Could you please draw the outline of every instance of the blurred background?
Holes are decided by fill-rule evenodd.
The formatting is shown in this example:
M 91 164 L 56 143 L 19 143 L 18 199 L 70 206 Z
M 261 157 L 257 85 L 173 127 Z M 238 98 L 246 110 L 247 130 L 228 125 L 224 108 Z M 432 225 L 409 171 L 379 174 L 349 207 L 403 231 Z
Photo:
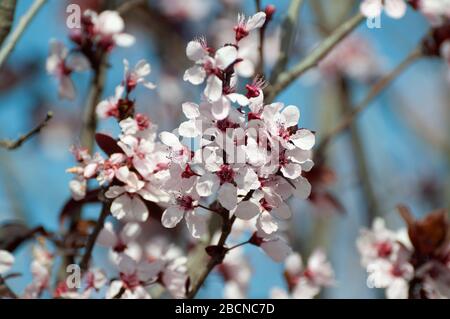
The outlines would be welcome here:
M 367 288 L 365 271 L 360 265 L 355 243 L 360 228 L 369 225 L 375 216 L 386 217 L 388 225 L 394 229 L 403 225 L 394 208 L 400 202 L 410 206 L 418 218 L 433 209 L 448 207 L 450 192 L 450 95 L 447 66 L 442 60 L 422 59 L 409 68 L 359 116 L 351 130 L 335 139 L 326 152 L 326 162 L 312 173 L 317 186 L 310 201 L 302 202 L 294 200 L 290 203 L 295 217 L 286 230 L 294 248 L 306 257 L 317 247 L 322 247 L 329 255 L 336 274 L 337 285 L 322 292 L 323 298 L 367 298 L 382 297 L 382 293 Z M 90 73 L 74 75 L 78 98 L 71 102 L 58 100 L 56 81 L 46 73 L 45 65 L 50 39 L 55 38 L 69 44 L 66 22 L 66 6 L 71 3 L 98 10 L 117 7 L 121 1 L 82 0 L 62 1 L 50 0 L 33 21 L 7 62 L 0 70 L 0 138 L 14 139 L 42 121 L 47 111 L 52 110 L 56 116 L 41 133 L 13 153 L 0 148 L 0 224 L 12 220 L 22 221 L 31 227 L 43 225 L 46 229 L 57 230 L 59 212 L 70 196 L 68 185 L 71 176 L 64 171 L 75 164 L 69 148 L 79 143 L 81 121 L 90 79 Z M 126 49 L 116 48 L 111 57 L 104 97 L 113 95 L 114 87 L 121 81 L 123 69 L 122 60 L 126 57 L 132 64 L 143 58 L 153 65 L 150 80 L 159 86 L 155 91 L 139 90 L 136 95 L 139 111 L 148 114 L 161 130 L 172 130 L 182 118 L 180 103 L 199 100 L 199 88 L 183 83 L 182 76 L 189 62 L 185 56 L 185 44 L 194 37 L 204 35 L 212 47 L 232 41 L 232 30 L 238 12 L 255 13 L 255 0 L 152 0 L 147 5 L 125 15 L 126 31 L 138 37 L 135 46 Z M 362 23 L 345 47 L 354 49 L 349 60 L 355 70 L 337 69 L 333 61 L 307 73 L 279 95 L 277 101 L 298 106 L 302 115 L 302 125 L 318 133 L 318 139 L 334 127 L 348 106 L 362 100 L 373 81 L 390 71 L 414 49 L 428 31 L 429 25 L 424 17 L 410 9 L 405 18 L 397 21 L 382 15 L 380 28 L 371 29 Z M 294 43 L 289 53 L 291 65 L 300 60 L 325 36 L 357 10 L 357 1 L 308 0 L 302 10 Z M 271 287 L 284 286 L 283 265 L 276 264 L 257 249 L 248 246 L 248 256 L 254 275 L 247 295 L 252 298 L 267 298 Z M 267 30 L 265 71 L 269 74 L 279 54 L 281 26 L 289 5 L 289 0 L 263 1 L 260 5 L 274 4 L 277 10 Z M 199 296 L 207 298 L 222 298 L 222 283 L 220 276 L 212 275 Z M 26 245 L 18 250 L 15 271 L 29 273 L 30 247 Z M 115 134 L 118 126 L 112 121 L 101 121 L 100 132 Z M 21 290 L 30 279 L 29 274 L 11 281 L 11 287 Z M 19 0 L 15 23 L 31 4 L 32 0 Z

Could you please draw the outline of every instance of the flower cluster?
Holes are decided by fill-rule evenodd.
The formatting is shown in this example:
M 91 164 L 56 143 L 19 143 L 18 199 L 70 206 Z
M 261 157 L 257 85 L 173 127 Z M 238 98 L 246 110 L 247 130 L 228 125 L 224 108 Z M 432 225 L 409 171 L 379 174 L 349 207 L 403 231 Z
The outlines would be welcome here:
M 404 229 L 396 232 L 386 229 L 383 219 L 376 219 L 371 230 L 363 229 L 356 245 L 361 255 L 361 262 L 369 274 L 368 281 L 368 287 L 385 288 L 387 297 L 391 299 L 416 298 L 450 298 L 450 243 L 448 239 L 448 233 L 449 225 L 444 211 L 434 212 L 421 221 L 414 221 L 406 207 L 400 207 L 401 212 L 408 224 L 408 230 Z
M 287 299 L 291 298 L 296 299 L 312 299 L 320 293 L 322 287 L 327 287 L 334 284 L 334 272 L 323 251 L 317 249 L 309 258 L 306 266 L 304 266 L 301 256 L 297 253 L 292 254 L 285 260 L 285 271 L 284 273 L 288 289 L 287 293 L 283 288 L 273 288 L 271 292 L 271 297 L 277 299 Z
M 297 107 L 291 105 L 286 107 L 282 103 L 264 104 L 263 82 L 260 78 L 246 85 L 246 94 L 237 93 L 240 65 L 245 62 L 239 58 L 239 41 L 246 37 L 251 31 L 263 25 L 265 14 L 261 12 L 248 19 L 240 17 L 234 29 L 236 44 L 224 46 L 216 51 L 207 47 L 204 40 L 191 41 L 187 47 L 187 56 L 197 63 L 185 73 L 185 79 L 194 84 L 200 84 L 207 78 L 203 101 L 199 104 L 188 102 L 183 104 L 183 112 L 187 119 L 175 132 L 164 132 L 160 134 L 161 141 L 169 148 L 170 158 L 169 172 L 170 176 L 164 188 L 171 197 L 171 206 L 165 210 L 162 219 L 163 225 L 169 228 L 175 227 L 184 217 L 194 237 L 200 237 L 202 228 L 200 209 L 205 205 L 201 203 L 210 201 L 212 195 L 217 195 L 216 200 L 227 213 L 244 220 L 254 219 L 259 238 L 267 238 L 275 234 L 279 228 L 278 221 L 290 218 L 291 212 L 285 201 L 292 195 L 304 199 L 308 197 L 310 192 L 310 185 L 301 173 L 312 169 L 311 150 L 315 142 L 314 134 L 298 126 L 300 115 Z M 180 137 L 196 140 L 189 148 L 180 142 Z M 212 50 L 216 52 L 214 58 L 209 55 Z M 199 224 L 193 228 L 192 222 Z
M 87 70 L 91 68 L 95 69 L 99 67 L 105 54 L 109 52 L 116 46 L 128 47 L 134 44 L 134 37 L 123 32 L 125 26 L 123 20 L 116 11 L 105 11 L 99 14 L 93 11 L 85 11 L 81 20 L 81 28 L 72 30 L 71 39 L 75 47 L 70 50 L 62 43 L 52 39 L 50 54 L 47 60 L 47 72 L 57 78 L 60 82 L 59 91 L 60 98 L 75 99 L 75 89 L 71 77 L 74 72 L 79 72 Z

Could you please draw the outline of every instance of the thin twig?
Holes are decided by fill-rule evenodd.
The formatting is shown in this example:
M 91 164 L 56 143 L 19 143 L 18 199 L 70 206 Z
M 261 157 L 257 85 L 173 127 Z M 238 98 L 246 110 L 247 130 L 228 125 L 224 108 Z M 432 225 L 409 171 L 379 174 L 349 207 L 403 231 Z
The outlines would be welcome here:
M 358 13 L 344 23 L 339 27 L 310 53 L 309 55 L 290 70 L 283 72 L 277 77 L 276 81 L 266 88 L 265 96 L 268 103 L 274 100 L 277 95 L 286 88 L 300 76 L 315 66 L 343 39 L 349 34 L 364 20 L 364 16 L 362 14 Z
M 222 232 L 219 241 L 217 245 L 219 247 L 224 248 L 221 252 L 212 256 L 204 270 L 197 281 L 193 286 L 187 295 L 187 299 L 194 299 L 200 289 L 213 269 L 218 265 L 222 263 L 226 253 L 225 244 L 227 239 L 231 232 L 234 223 L 236 219 L 236 215 L 230 218 L 224 215 L 223 219 Z
M 13 23 L 16 5 L 16 0 L 0 0 L 0 46 L 1 46 L 11 30 Z
M 52 118 L 53 117 L 53 113 L 52 112 L 48 112 L 46 116 L 45 120 L 32 130 L 25 134 L 21 136 L 16 140 L 15 141 L 5 140 L 0 140 L 0 147 L 10 150 L 15 150 L 19 148 L 22 144 L 40 132 L 48 123 Z
M 402 62 L 392 71 L 381 79 L 374 85 L 372 87 L 362 102 L 352 109 L 352 111 L 333 129 L 323 138 L 316 150 L 317 154 L 322 154 L 327 145 L 337 136 L 348 129 L 361 112 L 367 108 L 373 100 L 376 97 L 385 89 L 404 71 L 414 62 L 422 56 L 422 52 L 420 48 L 417 48 L 408 55 L 406 59 Z
M 281 72 L 285 71 L 289 58 L 290 51 L 295 38 L 298 24 L 299 17 L 304 0 L 291 0 L 288 10 L 288 12 L 282 24 L 282 28 L 281 43 L 280 47 L 279 56 L 271 75 L 270 82 L 275 83 L 277 79 Z
M 18 41 L 26 29 L 38 12 L 48 0 L 35 0 L 29 9 L 21 18 L 17 26 L 13 31 L 3 48 L 0 51 L 0 68 L 9 56 L 13 50 Z
M 90 261 L 94 247 L 100 233 L 104 226 L 106 219 L 110 212 L 110 203 L 103 203 L 102 210 L 99 217 L 94 229 L 88 239 L 86 246 L 85 252 L 80 263 L 80 268 L 83 272 L 87 270 L 89 266 Z

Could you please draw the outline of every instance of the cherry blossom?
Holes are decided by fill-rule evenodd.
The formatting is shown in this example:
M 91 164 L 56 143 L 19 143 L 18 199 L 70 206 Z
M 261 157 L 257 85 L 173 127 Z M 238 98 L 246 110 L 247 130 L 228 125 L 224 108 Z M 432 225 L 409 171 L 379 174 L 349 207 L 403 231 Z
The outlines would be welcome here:
M 445 238 L 448 227 L 445 211 L 434 211 L 422 220 L 415 222 L 407 208 L 400 206 L 399 210 L 408 225 L 408 230 L 404 229 L 394 232 L 385 228 L 383 220 L 379 219 L 375 220 L 372 230 L 362 230 L 361 235 L 356 244 L 362 256 L 362 263 L 368 273 L 367 285 L 372 288 L 385 288 L 387 298 L 396 299 L 416 298 L 425 295 L 429 298 L 449 298 L 450 282 L 449 278 L 450 270 L 447 260 L 450 246 Z M 442 239 L 430 240 L 432 232 Z
M 242 14 L 238 16 L 238 22 L 236 26 L 235 25 L 234 30 L 236 34 L 236 41 L 238 42 L 249 35 L 250 32 L 256 29 L 258 29 L 262 27 L 266 21 L 266 13 L 264 12 L 259 12 L 254 15 L 246 19 L 245 15 Z
M 289 292 L 277 287 L 273 288 L 271 292 L 271 297 L 277 299 L 293 298 L 294 299 L 311 299 L 320 293 L 321 288 L 330 286 L 334 284 L 334 273 L 329 262 L 328 262 L 324 253 L 320 250 L 316 250 L 310 257 L 306 266 L 304 266 L 300 255 L 296 253 L 291 254 L 285 261 L 285 276 L 287 283 Z
M 78 54 L 70 54 L 68 49 L 61 43 L 53 39 L 50 44 L 50 53 L 47 59 L 46 66 L 47 72 L 58 79 L 59 83 L 59 94 L 60 98 L 72 100 L 75 98 L 75 88 L 71 76 L 73 72 L 81 72 L 89 69 L 90 67 L 89 61 L 82 55 Z
M 146 289 L 146 287 L 155 282 L 160 268 L 160 264 L 156 262 L 154 263 L 150 263 L 146 262 L 138 263 L 133 259 L 124 253 L 120 258 L 118 265 L 120 279 L 115 280 L 111 282 L 106 293 L 106 298 L 111 299 L 119 297 L 122 299 L 151 299 L 150 295 Z
M 151 72 L 151 65 L 144 60 L 140 60 L 136 65 L 133 70 L 130 70 L 129 63 L 125 58 L 124 63 L 125 72 L 124 73 L 124 80 L 126 88 L 127 88 L 127 92 L 131 92 L 138 84 L 142 84 L 145 87 L 149 89 L 154 89 L 157 87 L 152 83 L 145 80 L 145 79 Z
M 115 45 L 126 47 L 133 45 L 135 41 L 134 37 L 124 32 L 125 26 L 124 21 L 116 11 L 105 10 L 99 14 L 93 11 L 87 11 L 84 13 L 86 25 L 92 25 L 90 37 L 92 37 L 105 48 L 110 49 Z
M 434 26 L 438 26 L 445 22 L 445 20 L 450 18 L 450 0 L 418 0 L 418 8 L 430 21 Z
M 113 223 L 107 222 L 101 231 L 97 240 L 98 244 L 110 248 L 110 254 L 113 261 L 117 262 L 122 254 L 126 254 L 136 260 L 139 260 L 141 255 L 141 248 L 135 241 L 139 235 L 141 231 L 141 226 L 137 223 L 126 223 L 118 234 L 114 230 Z
M 398 19 L 404 16 L 406 12 L 407 8 L 407 4 L 405 0 L 363 0 L 360 7 L 361 12 L 367 17 L 372 18 L 380 16 L 383 10 L 385 11 L 387 15 L 393 18 Z
M 207 84 L 204 90 L 204 93 L 207 98 L 214 102 L 220 99 L 222 95 L 224 87 L 223 84 L 223 77 L 229 67 L 236 62 L 238 55 L 237 48 L 231 45 L 221 48 L 215 53 L 214 57 L 209 56 L 209 51 L 205 43 L 196 40 L 190 42 L 187 47 L 186 52 L 189 59 L 196 64 L 184 73 L 184 80 L 189 82 L 194 85 L 202 84 L 206 80 Z

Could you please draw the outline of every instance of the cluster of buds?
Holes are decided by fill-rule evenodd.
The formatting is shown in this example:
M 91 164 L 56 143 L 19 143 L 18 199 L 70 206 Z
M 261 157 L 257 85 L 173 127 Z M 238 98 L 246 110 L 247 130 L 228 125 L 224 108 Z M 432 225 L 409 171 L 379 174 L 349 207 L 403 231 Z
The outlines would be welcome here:
M 359 250 L 362 257 L 361 261 L 369 274 L 368 281 L 369 287 L 386 288 L 386 294 L 388 298 L 398 299 L 405 298 L 450 298 L 450 243 L 449 238 L 450 230 L 446 211 L 442 210 L 431 213 L 422 220 L 416 221 L 406 207 L 401 206 L 399 209 L 409 228 L 394 232 L 386 228 L 382 219 L 375 220 L 372 230 L 363 230 L 357 244 Z

